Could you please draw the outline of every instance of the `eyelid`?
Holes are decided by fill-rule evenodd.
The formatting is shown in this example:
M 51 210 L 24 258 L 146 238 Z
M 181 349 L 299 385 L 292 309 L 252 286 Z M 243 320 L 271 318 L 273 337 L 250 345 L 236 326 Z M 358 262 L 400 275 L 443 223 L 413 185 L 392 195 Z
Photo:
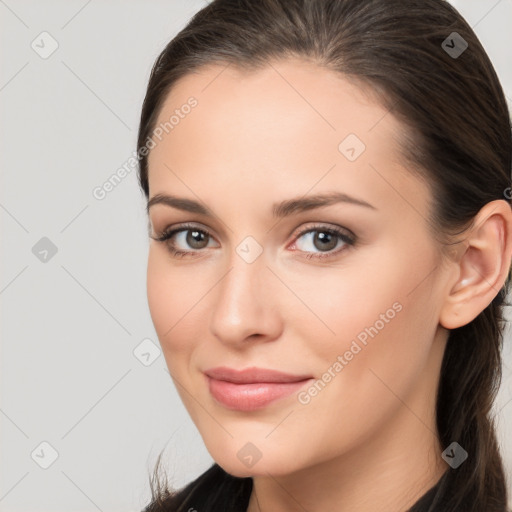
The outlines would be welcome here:
M 295 240 L 303 235 L 312 231 L 331 231 L 340 235 L 346 236 L 347 238 L 356 239 L 356 235 L 352 231 L 347 228 L 340 226 L 324 222 L 313 222 L 312 225 L 308 226 L 304 228 L 302 227 L 292 232 L 292 235 Z
M 172 225 L 168 226 L 161 230 L 159 234 L 150 235 L 151 238 L 157 241 L 164 242 L 168 241 L 172 237 L 173 237 L 180 232 L 192 230 L 196 229 L 195 230 L 206 233 L 209 237 L 217 241 L 215 236 L 212 234 L 211 230 L 207 228 L 200 225 L 196 225 L 195 223 L 186 222 L 176 225 L 177 226 Z M 199 252 L 197 251 L 189 251 L 192 252 Z

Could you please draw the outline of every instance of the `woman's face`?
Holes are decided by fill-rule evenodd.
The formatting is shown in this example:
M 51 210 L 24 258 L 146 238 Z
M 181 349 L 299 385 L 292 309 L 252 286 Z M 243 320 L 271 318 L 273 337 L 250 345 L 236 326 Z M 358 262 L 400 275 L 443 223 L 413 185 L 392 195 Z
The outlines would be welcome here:
M 241 476 L 264 474 L 282 475 L 341 457 L 364 466 L 384 445 L 376 440 L 431 439 L 434 426 L 434 399 L 447 332 L 438 322 L 447 278 L 427 222 L 430 194 L 426 185 L 407 171 L 396 142 L 402 126 L 389 113 L 343 77 L 304 61 L 286 60 L 253 72 L 238 72 L 232 66 L 214 65 L 182 78 L 173 89 L 159 115 L 157 126 L 174 117 L 149 154 L 149 196 L 173 196 L 200 205 L 212 213 L 186 210 L 183 203 L 154 202 L 149 210 L 152 237 L 188 226 L 165 241 L 150 241 L 147 281 L 150 312 L 170 371 L 184 404 L 214 459 L 228 472 Z M 276 370 L 309 379 L 295 384 L 247 385 L 214 383 L 212 392 L 205 371 L 222 366 L 238 370 L 255 367 Z M 342 198 L 317 206 L 317 195 Z M 267 394 L 284 390 L 284 396 L 266 403 Z M 186 253 L 174 256 L 171 248 Z

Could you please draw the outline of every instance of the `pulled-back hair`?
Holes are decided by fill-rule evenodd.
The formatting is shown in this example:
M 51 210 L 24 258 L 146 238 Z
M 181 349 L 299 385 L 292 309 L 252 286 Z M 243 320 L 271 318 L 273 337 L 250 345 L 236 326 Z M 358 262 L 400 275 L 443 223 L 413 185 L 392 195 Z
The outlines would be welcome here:
M 498 199 L 510 201 L 512 144 L 510 116 L 504 94 L 492 64 L 473 30 L 454 8 L 444 0 L 215 0 L 196 14 L 162 51 L 152 69 L 141 115 L 137 146 L 140 153 L 151 136 L 164 101 L 178 79 L 206 65 L 217 63 L 243 69 L 264 68 L 271 61 L 295 57 L 307 60 L 356 82 L 374 93 L 379 100 L 405 127 L 400 149 L 411 171 L 430 185 L 433 203 L 429 225 L 436 238 L 448 248 L 453 236 L 472 226 L 473 218 L 486 203 Z M 506 512 L 507 486 L 491 409 L 501 382 L 501 352 L 504 326 L 503 311 L 510 281 L 510 272 L 505 284 L 488 306 L 469 324 L 450 330 L 442 364 L 436 404 L 436 423 L 441 446 L 447 448 L 454 440 L 468 452 L 468 459 L 456 469 L 448 469 L 436 491 L 434 503 L 424 507 L 419 503 L 414 512 Z M 159 477 L 160 456 L 151 483 L 152 500 L 147 512 L 180 511 L 218 512 L 245 511 L 252 488 L 252 479 L 234 477 L 215 464 L 182 490 L 172 490 Z M 149 198 L 147 154 L 139 158 L 139 180 L 142 191 Z M 461 42 L 460 36 L 468 44 L 467 49 L 457 56 L 448 50 Z

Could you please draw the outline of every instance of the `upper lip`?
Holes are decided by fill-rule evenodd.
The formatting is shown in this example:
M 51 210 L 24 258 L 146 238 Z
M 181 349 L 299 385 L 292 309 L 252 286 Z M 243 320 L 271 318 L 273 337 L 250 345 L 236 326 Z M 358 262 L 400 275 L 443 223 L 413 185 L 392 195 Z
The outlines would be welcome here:
M 269 383 L 276 383 L 299 382 L 311 378 L 311 375 L 295 375 L 281 372 L 276 370 L 254 367 L 238 370 L 226 367 L 217 367 L 206 370 L 204 373 L 208 376 L 214 379 L 243 384 L 268 382 Z

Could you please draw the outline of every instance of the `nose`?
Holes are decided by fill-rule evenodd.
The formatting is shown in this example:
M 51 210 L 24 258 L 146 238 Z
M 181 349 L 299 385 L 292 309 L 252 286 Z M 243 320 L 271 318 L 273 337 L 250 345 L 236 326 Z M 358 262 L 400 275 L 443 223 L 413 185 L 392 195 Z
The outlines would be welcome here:
M 246 341 L 253 340 L 269 341 L 279 337 L 282 327 L 277 298 L 279 281 L 267 267 L 263 255 L 250 264 L 245 261 L 235 253 L 227 272 L 216 287 L 216 292 L 213 296 L 214 305 L 210 322 L 210 328 L 213 335 L 223 343 L 232 347 L 246 347 Z

